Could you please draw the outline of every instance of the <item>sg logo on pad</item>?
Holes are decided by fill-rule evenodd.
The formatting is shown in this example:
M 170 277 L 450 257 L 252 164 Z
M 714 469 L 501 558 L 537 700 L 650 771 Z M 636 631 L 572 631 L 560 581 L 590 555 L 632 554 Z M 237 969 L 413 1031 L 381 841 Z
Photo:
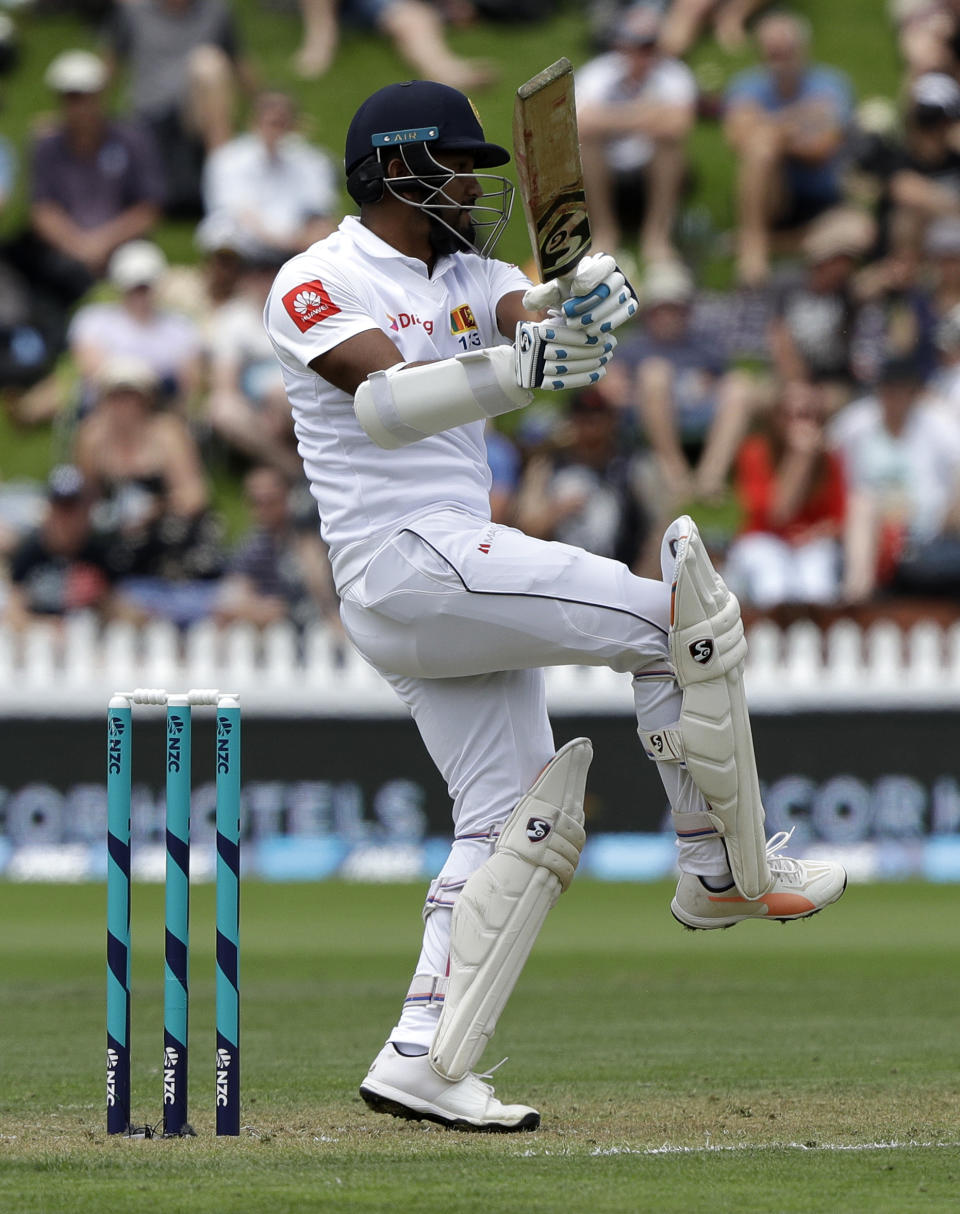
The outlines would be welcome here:
M 707 664 L 713 656 L 714 652 L 714 644 L 712 640 L 707 638 L 703 638 L 691 643 L 688 648 L 691 656 L 693 660 L 702 665 Z

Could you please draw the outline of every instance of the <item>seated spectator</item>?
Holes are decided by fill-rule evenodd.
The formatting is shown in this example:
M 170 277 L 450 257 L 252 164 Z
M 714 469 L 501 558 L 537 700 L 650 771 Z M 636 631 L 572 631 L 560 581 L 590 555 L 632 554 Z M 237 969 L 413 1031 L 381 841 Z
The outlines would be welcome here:
M 516 525 L 528 534 L 577 546 L 597 554 L 616 558 L 632 568 L 642 559 L 648 530 L 638 458 L 624 452 L 620 437 L 621 415 L 615 403 L 598 387 L 578 392 L 570 402 L 565 426 L 557 433 L 552 454 L 543 453 L 529 460 L 518 493 Z
M 237 83 L 247 89 L 253 77 L 251 68 L 241 59 L 238 33 L 231 7 L 223 0 L 139 0 L 115 5 L 106 34 L 112 68 L 121 63 L 126 69 L 131 111 L 151 132 L 162 154 L 167 184 L 167 214 L 193 218 L 202 215 L 201 176 L 205 155 L 231 138 Z
M 188 317 L 158 307 L 157 290 L 168 266 L 161 249 L 149 241 L 133 241 L 116 250 L 109 263 L 107 279 L 119 294 L 119 300 L 89 303 L 77 310 L 68 330 L 69 348 L 81 377 L 81 413 L 90 407 L 96 395 L 99 373 L 110 360 L 118 356 L 136 358 L 149 367 L 156 380 L 161 401 L 184 412 L 199 383 L 201 347 L 199 331 Z
M 95 530 L 92 520 L 93 493 L 78 468 L 62 464 L 53 470 L 48 481 L 46 506 L 40 525 L 25 537 L 12 553 L 10 565 L 10 587 L 4 622 L 18 631 L 37 619 L 58 619 L 74 611 L 92 610 L 104 613 L 109 608 L 113 576 L 107 539 Z
M 847 76 L 836 69 L 809 63 L 810 30 L 804 19 L 787 14 L 771 14 L 760 21 L 755 35 L 765 64 L 735 76 L 726 95 L 725 133 L 737 156 L 738 272 L 744 285 L 759 285 L 768 277 L 773 232 L 793 232 L 841 201 L 841 152 L 853 110 L 852 90 Z
M 208 348 L 210 331 L 219 308 L 238 293 L 244 265 L 243 251 L 247 243 L 229 216 L 207 216 L 194 231 L 194 244 L 199 260 L 168 267 L 158 286 L 158 303 L 160 307 L 188 317 L 194 324 L 205 352 Z
M 255 102 L 251 130 L 214 149 L 206 161 L 203 178 L 204 205 L 208 216 L 217 219 L 224 216 L 234 227 L 250 253 L 261 254 L 266 251 L 289 257 L 331 232 L 337 196 L 333 163 L 325 153 L 311 145 L 295 131 L 296 109 L 293 101 L 285 92 L 260 92 Z
M 955 0 L 891 0 L 890 7 L 897 33 L 898 46 L 911 78 L 930 71 L 955 73 L 960 52 L 960 7 Z
M 926 392 L 921 369 L 913 358 L 890 359 L 883 367 L 876 394 L 849 404 L 831 421 L 827 440 L 843 457 L 849 489 L 848 518 L 845 539 L 845 598 L 851 602 L 867 601 L 881 589 L 916 587 L 922 580 L 925 594 L 937 588 L 937 552 L 945 557 L 941 584 L 956 587 L 960 584 L 960 563 L 948 556 L 960 521 L 960 431 L 941 405 Z
M 736 449 L 747 427 L 754 395 L 747 375 L 731 370 L 722 351 L 708 333 L 694 326 L 691 320 L 695 291 L 690 273 L 681 263 L 662 263 L 651 267 L 641 287 L 642 326 L 621 342 L 616 364 L 629 369 L 634 381 L 629 394 L 655 462 L 656 488 L 650 491 L 669 510 L 692 498 L 713 499 L 722 493 Z
M 944 217 L 933 222 L 927 230 L 924 246 L 932 317 L 934 323 L 947 316 L 960 302 L 960 215 Z
M 219 528 L 209 508 L 208 493 L 199 452 L 185 421 L 178 414 L 157 406 L 158 381 L 147 363 L 120 355 L 104 364 L 98 374 L 99 396 L 92 411 L 79 423 L 74 444 L 75 463 L 103 500 L 97 512 L 102 525 L 112 533 L 110 561 L 117 578 L 117 608 L 136 621 L 159 616 L 183 626 L 212 612 L 223 564 Z
M 641 255 L 649 261 L 673 259 L 672 229 L 687 167 L 685 142 L 695 117 L 697 89 L 692 72 L 681 62 L 664 56 L 659 49 L 660 18 L 657 9 L 643 3 L 626 12 L 614 29 L 613 50 L 589 61 L 575 76 L 581 153 L 595 248 L 614 252 L 626 238 L 635 239 L 639 232 Z
M 263 309 L 278 267 L 275 259 L 245 261 L 237 295 L 220 306 L 209 327 L 209 371 L 210 391 L 207 404 L 207 419 L 215 436 L 231 451 L 240 453 L 245 459 L 269 464 L 283 474 L 291 484 L 303 480 L 302 464 L 298 455 L 291 414 L 276 356 L 263 323 Z
M 216 617 L 221 624 L 243 620 L 260 626 L 287 619 L 302 629 L 316 620 L 337 618 L 337 601 L 325 546 L 321 540 L 311 499 L 306 495 L 306 510 L 299 516 L 293 507 L 289 483 L 277 470 L 264 465 L 252 468 L 244 479 L 244 495 L 253 520 L 253 527 L 231 560 L 216 597 Z
M 723 576 L 742 602 L 766 610 L 785 604 L 831 604 L 839 599 L 841 584 L 841 545 L 845 516 L 845 485 L 841 458 L 826 448 L 823 401 L 810 385 L 797 380 L 782 389 L 762 428 L 744 441 L 736 459 L 735 488 L 743 513 L 743 523 L 727 554 Z
M 856 376 L 861 383 L 874 384 L 885 358 L 910 354 L 919 362 L 925 378 L 933 374 L 938 363 L 934 334 L 939 321 L 960 298 L 960 216 L 939 218 L 929 225 L 924 242 L 925 262 L 918 265 L 916 257 L 902 248 L 866 265 L 856 276 L 854 289 L 860 303 L 853 343 L 853 354 Z
M 22 390 L 27 389 L 45 375 L 62 347 L 65 326 L 62 307 L 55 299 L 46 299 L 32 288 L 31 280 L 9 260 L 7 250 L 0 244 L 0 389 L 15 389 L 6 393 L 6 406 L 18 421 L 28 420 L 21 415 Z M 15 188 L 17 160 L 13 145 L 0 135 L 0 218 Z
M 893 250 L 906 252 L 919 259 L 928 225 L 939 217 L 960 215 L 960 151 L 957 146 L 957 133 L 960 120 L 960 84 L 944 73 L 928 73 L 917 78 L 911 86 L 905 119 L 903 144 L 895 149 L 886 173 L 890 213 L 890 243 Z
M 942 403 L 947 413 L 953 420 L 960 433 L 960 301 L 938 323 L 935 336 L 935 342 L 939 357 L 939 365 L 930 380 L 931 394 Z
M 739 51 L 746 43 L 746 24 L 752 15 L 770 0 L 672 0 L 665 18 L 663 32 L 663 45 L 666 53 L 681 58 L 688 52 L 709 24 L 719 45 L 729 53 Z
M 147 233 L 159 219 L 165 194 L 162 169 L 150 136 L 131 123 L 109 119 L 102 98 L 108 77 L 103 61 L 91 53 L 75 49 L 58 55 L 48 67 L 44 80 L 60 99 L 60 119 L 32 142 L 29 186 L 31 231 L 9 246 L 6 253 L 33 287 L 51 297 L 64 309 L 75 303 L 104 272 L 111 255 L 121 245 Z
M 872 243 L 873 225 L 869 217 L 859 212 L 839 209 L 821 215 L 811 226 L 803 242 L 805 268 L 797 274 L 789 274 L 776 283 L 775 314 L 770 327 L 770 346 L 775 369 L 782 382 L 801 381 L 815 385 L 829 414 L 852 397 L 856 377 L 853 358 L 853 341 L 858 303 L 854 289 L 854 276 L 860 259 Z
M 481 88 L 493 82 L 496 73 L 487 62 L 460 57 L 450 48 L 445 36 L 443 16 L 429 0 L 299 0 L 303 23 L 303 40 L 294 60 L 300 76 L 313 79 L 323 76 L 334 62 L 339 37 L 341 20 L 347 25 L 366 30 L 373 30 L 389 39 L 402 59 L 422 78 L 443 83 L 462 90 Z

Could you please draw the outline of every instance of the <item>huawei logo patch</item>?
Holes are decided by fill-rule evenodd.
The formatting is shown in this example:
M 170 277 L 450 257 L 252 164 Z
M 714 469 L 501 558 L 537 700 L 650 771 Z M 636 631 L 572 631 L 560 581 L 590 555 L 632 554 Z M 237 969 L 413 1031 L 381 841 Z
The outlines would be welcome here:
M 342 311 L 332 300 L 320 279 L 298 285 L 282 297 L 283 304 L 288 314 L 301 332 L 306 332 L 315 325 Z

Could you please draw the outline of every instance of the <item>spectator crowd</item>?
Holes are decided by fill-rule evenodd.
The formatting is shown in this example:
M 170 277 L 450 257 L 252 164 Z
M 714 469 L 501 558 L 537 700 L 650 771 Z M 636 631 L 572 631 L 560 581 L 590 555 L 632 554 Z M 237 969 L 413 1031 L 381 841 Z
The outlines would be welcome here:
M 885 14 L 900 55 L 901 80 L 890 96 L 859 97 L 844 63 L 819 61 L 806 16 L 756 0 L 594 0 L 581 9 L 582 53 L 573 48 L 582 156 L 596 247 L 613 251 L 639 291 L 641 319 L 623 338 L 605 379 L 588 390 L 537 404 L 488 432 L 493 520 L 620 559 L 639 573 L 658 577 L 659 536 L 681 510 L 694 513 L 747 612 L 783 615 L 865 611 L 903 603 L 960 617 L 960 5 L 951 0 L 891 0 Z M 84 609 L 127 620 L 336 623 L 335 597 L 277 366 L 260 315 L 278 265 L 336 227 L 342 215 L 342 165 L 301 133 L 297 105 L 289 93 L 264 86 L 226 0 L 107 0 L 95 6 L 99 49 L 63 50 L 44 67 L 51 111 L 30 133 L 21 155 L 0 135 L 0 214 L 21 177 L 27 202 L 22 222 L 0 240 L 0 397 L 15 427 L 49 427 L 53 470 L 40 488 L 0 481 L 0 618 L 15 629 Z M 340 24 L 387 38 L 413 71 L 471 91 L 492 84 L 498 65 L 456 54 L 446 38 L 449 25 L 551 17 L 560 1 L 300 0 L 303 38 L 292 67 L 304 79 L 335 72 Z M 714 123 L 731 163 L 733 230 L 691 239 L 697 124 Z M 685 59 L 707 40 L 729 53 L 754 48 L 756 65 L 731 74 L 723 90 L 705 90 Z M 211 493 L 215 475 L 229 477 L 242 495 L 247 532 L 229 545 Z M 196 254 L 189 264 L 171 264 L 154 238 L 165 218 L 192 224 Z M 17 73 L 12 23 L 0 27 L 0 73 Z M 706 261 L 723 266 L 724 290 L 704 286 Z M 119 113 L 106 99 L 123 83 Z

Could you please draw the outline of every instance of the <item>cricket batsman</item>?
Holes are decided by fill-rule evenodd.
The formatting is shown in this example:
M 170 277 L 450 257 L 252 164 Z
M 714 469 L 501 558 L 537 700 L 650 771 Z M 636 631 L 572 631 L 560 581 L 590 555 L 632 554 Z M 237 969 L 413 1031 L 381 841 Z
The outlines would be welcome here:
M 715 572 L 691 518 L 675 519 L 662 539 L 662 581 L 639 578 L 615 561 L 491 523 L 484 428 L 487 419 L 528 405 L 535 390 L 574 388 L 598 381 L 616 348 L 615 330 L 636 312 L 637 300 L 610 255 L 588 254 L 570 277 L 534 287 L 520 270 L 490 255 L 510 215 L 512 184 L 493 171 L 510 160 L 508 150 L 486 140 L 474 107 L 462 93 L 439 83 L 412 81 L 379 89 L 358 108 L 346 136 L 347 187 L 360 212 L 281 268 L 265 308 L 265 323 L 282 368 L 304 466 L 318 507 L 348 636 L 408 708 L 453 800 L 454 842 L 425 898 L 423 945 L 399 1018 L 361 1084 L 361 1096 L 376 1111 L 478 1131 L 529 1131 L 540 1125 L 538 1110 L 501 1102 L 475 1069 L 549 910 L 571 882 L 585 840 L 582 799 L 593 748 L 581 737 L 556 750 L 545 704 L 543 667 L 560 664 L 605 665 L 631 678 L 640 742 L 659 768 L 673 812 L 681 874 L 671 912 L 689 928 L 717 929 L 751 919 L 798 920 L 839 899 L 847 879 L 840 865 L 787 858 L 784 833 L 767 841 L 742 676 L 746 649 L 738 603 Z

